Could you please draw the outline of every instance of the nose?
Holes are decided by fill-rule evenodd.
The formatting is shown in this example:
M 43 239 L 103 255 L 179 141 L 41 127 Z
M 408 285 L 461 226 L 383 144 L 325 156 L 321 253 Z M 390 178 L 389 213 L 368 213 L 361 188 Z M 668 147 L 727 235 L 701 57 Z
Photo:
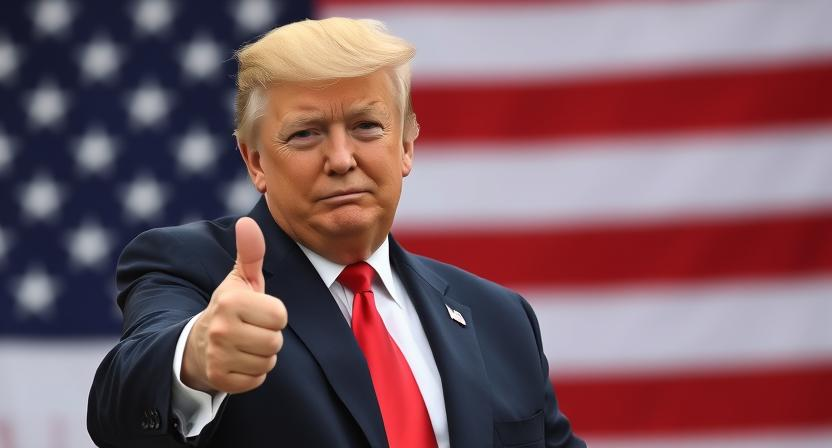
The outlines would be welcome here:
M 335 126 L 330 132 L 330 138 L 325 150 L 325 163 L 324 168 L 326 173 L 330 175 L 341 175 L 345 174 L 357 166 L 357 162 L 355 158 L 355 148 L 354 144 L 349 137 L 347 131 L 341 126 Z

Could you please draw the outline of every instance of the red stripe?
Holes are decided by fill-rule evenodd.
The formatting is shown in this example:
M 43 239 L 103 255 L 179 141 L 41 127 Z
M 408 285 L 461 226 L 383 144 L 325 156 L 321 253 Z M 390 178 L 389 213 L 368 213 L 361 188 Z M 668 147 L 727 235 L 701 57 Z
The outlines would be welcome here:
M 615 379 L 571 379 L 556 378 L 554 381 L 560 407 L 572 422 L 577 433 L 592 433 L 598 435 L 705 431 L 800 427 L 832 424 L 832 364 L 816 366 L 771 369 L 763 371 L 756 371 Z
M 832 60 L 782 67 L 752 68 L 730 71 L 691 72 L 644 75 L 637 78 L 596 80 L 531 82 L 525 83 L 457 84 L 418 85 L 414 86 L 413 101 L 421 126 L 420 142 L 501 139 L 535 139 L 638 134 L 675 131 L 718 130 L 822 121 L 832 117 Z
M 555 285 L 586 286 L 602 283 L 641 282 L 675 280 L 766 277 L 787 274 L 812 274 L 832 271 L 832 210 L 813 214 L 747 218 L 730 221 L 697 221 L 692 219 L 676 223 L 628 225 L 566 229 L 543 229 L 525 230 L 517 228 L 492 231 L 463 230 L 457 231 L 429 231 L 403 230 L 395 233 L 398 239 L 409 250 L 453 264 L 502 284 L 551 286 Z

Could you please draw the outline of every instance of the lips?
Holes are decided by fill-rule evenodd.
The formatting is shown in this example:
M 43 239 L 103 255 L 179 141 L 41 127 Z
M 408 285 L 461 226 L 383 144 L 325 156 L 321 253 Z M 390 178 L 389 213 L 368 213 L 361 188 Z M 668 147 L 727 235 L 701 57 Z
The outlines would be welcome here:
M 359 189 L 348 189 L 344 190 L 339 190 L 322 196 L 319 200 L 341 199 L 339 198 L 347 199 L 368 192 L 367 190 Z

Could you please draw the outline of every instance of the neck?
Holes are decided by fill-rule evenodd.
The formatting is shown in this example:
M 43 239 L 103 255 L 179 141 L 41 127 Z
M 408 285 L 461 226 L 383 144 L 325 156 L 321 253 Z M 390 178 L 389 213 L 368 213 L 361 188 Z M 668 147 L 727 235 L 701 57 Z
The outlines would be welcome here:
M 327 259 L 338 264 L 347 265 L 365 260 L 380 247 L 387 235 L 385 234 L 372 239 L 349 237 L 300 239 L 290 234 L 293 239 L 313 251 Z

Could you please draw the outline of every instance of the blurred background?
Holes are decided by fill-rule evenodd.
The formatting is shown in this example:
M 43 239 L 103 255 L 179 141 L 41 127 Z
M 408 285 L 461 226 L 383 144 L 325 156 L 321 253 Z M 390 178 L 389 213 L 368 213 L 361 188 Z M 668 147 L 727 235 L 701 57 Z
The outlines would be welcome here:
M 536 309 L 560 405 L 592 447 L 832 447 L 832 0 L 567 0 L 329 1 L 313 3 L 260 0 L 193 2 L 166 0 L 6 0 L 0 10 L 0 448 L 91 447 L 85 428 L 86 397 L 96 366 L 118 337 L 121 319 L 114 302 L 114 263 L 124 244 L 144 229 L 248 211 L 256 200 L 233 142 L 234 49 L 274 26 L 307 17 L 343 16 L 376 18 L 417 46 L 412 97 L 423 130 L 416 147 L 415 172 L 408 178 L 394 233 L 410 250 L 453 263 L 521 291 Z

